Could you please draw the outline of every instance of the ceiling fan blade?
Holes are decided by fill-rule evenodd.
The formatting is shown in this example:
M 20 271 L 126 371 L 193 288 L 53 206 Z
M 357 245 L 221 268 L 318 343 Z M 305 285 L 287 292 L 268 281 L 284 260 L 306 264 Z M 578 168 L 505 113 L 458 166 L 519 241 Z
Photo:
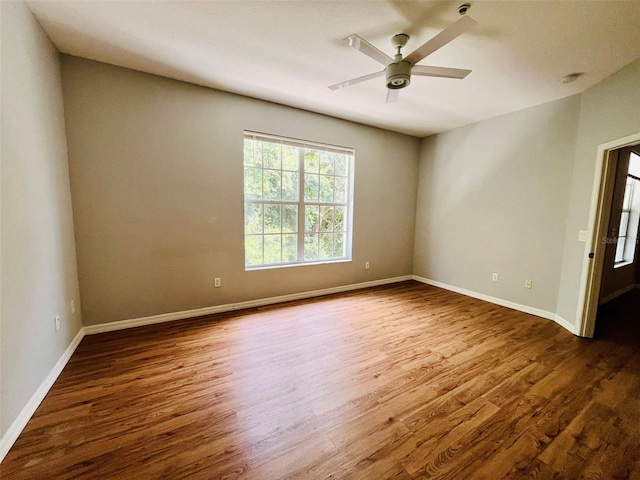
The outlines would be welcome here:
M 329 89 L 334 90 L 340 89 L 378 77 L 385 75 L 385 70 L 360 77 L 359 77 L 335 84 L 328 87 Z
M 386 66 L 394 61 L 392 58 L 383 52 L 361 37 L 356 34 L 352 34 L 344 39 L 350 46 L 360 51 L 371 58 Z
M 387 92 L 386 103 L 390 103 L 397 102 L 399 96 L 400 90 L 398 89 L 387 89 Z
M 428 66 L 416 65 L 412 67 L 411 72 L 412 75 L 435 77 L 449 78 L 458 79 L 462 79 L 466 77 L 472 70 L 442 67 Z
M 468 16 L 464 16 L 418 48 L 413 52 L 403 59 L 414 65 L 418 62 L 467 31 L 477 24 L 475 20 Z

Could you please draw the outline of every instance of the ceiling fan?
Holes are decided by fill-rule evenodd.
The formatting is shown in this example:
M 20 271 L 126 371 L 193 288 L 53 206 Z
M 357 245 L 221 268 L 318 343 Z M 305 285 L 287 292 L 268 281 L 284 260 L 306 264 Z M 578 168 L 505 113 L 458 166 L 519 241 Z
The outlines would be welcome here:
M 387 91 L 386 103 L 397 102 L 399 94 L 399 90 L 408 86 L 412 75 L 459 79 L 465 78 L 472 70 L 429 66 L 415 65 L 420 61 L 470 29 L 478 23 L 468 16 L 464 16 L 418 48 L 410 54 L 403 58 L 400 50 L 408 43 L 409 35 L 402 33 L 397 34 L 392 37 L 392 44 L 397 51 L 393 59 L 355 33 L 344 39 L 349 45 L 385 66 L 384 70 L 329 86 L 332 91 L 343 88 L 385 75 L 386 79 Z

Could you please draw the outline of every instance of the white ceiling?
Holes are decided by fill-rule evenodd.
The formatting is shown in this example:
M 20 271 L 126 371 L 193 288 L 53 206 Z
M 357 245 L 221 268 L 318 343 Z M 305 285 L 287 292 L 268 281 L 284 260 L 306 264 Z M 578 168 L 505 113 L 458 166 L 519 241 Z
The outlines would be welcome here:
M 394 52 L 389 38 L 402 31 L 412 36 L 404 52 L 409 53 L 460 17 L 456 9 L 464 0 L 450 1 L 310 1 L 31 1 L 27 3 L 57 48 L 62 52 L 329 115 L 421 137 L 581 92 L 640 57 L 640 1 L 473 1 L 468 15 L 479 21 L 476 27 L 418 63 L 474 70 L 465 80 L 414 77 L 395 104 L 385 104 L 386 87 L 383 77 L 332 92 L 326 86 L 383 69 L 381 65 L 341 41 L 355 32 L 391 56 Z M 575 83 L 563 84 L 558 80 L 572 72 L 585 72 Z

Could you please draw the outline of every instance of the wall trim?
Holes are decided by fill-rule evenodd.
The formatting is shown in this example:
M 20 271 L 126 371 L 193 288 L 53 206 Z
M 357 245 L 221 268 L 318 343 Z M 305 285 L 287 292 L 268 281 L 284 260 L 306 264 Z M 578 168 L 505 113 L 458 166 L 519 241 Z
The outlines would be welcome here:
M 34 393 L 6 432 L 0 440 L 0 463 L 2 461 L 13 445 L 47 394 L 70 359 L 79 344 L 85 335 L 85 330 L 83 326 L 73 339 L 47 376 Z
M 562 327 L 569 331 L 575 335 L 575 329 L 574 325 L 558 315 L 554 313 L 533 307 L 528 306 L 469 290 L 419 276 L 413 274 L 413 279 L 422 283 L 458 293 L 467 296 L 478 299 L 509 308 L 543 318 L 552 320 Z
M 413 279 L 412 275 L 395 277 L 316 290 L 240 302 L 169 313 L 87 326 L 85 328 L 85 334 L 90 335 L 155 324 L 174 321 L 250 308 L 327 295 L 394 283 Z
M 599 305 L 602 305 L 611 301 L 618 297 L 623 295 L 635 289 L 636 289 L 640 288 L 640 284 L 631 284 L 605 297 L 600 300 Z

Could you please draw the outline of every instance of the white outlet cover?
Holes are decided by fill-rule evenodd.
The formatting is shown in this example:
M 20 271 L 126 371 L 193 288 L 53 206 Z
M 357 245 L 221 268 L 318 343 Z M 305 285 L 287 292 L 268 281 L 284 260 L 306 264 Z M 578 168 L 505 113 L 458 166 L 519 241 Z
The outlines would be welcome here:
M 581 242 L 585 242 L 587 241 L 587 237 L 588 231 L 586 230 L 580 230 L 579 233 L 578 240 Z

